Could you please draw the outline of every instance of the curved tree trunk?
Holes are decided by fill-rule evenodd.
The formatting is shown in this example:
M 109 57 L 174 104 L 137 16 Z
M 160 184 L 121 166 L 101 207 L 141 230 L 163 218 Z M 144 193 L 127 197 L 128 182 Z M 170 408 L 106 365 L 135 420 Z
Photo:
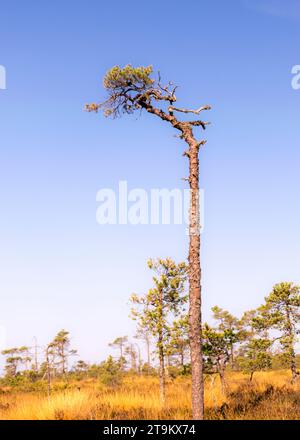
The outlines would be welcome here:
M 193 127 L 198 126 L 205 128 L 205 124 L 201 121 L 191 122 L 179 122 L 175 116 L 170 106 L 168 114 L 158 108 L 153 107 L 145 98 L 138 100 L 139 104 L 143 108 L 165 121 L 170 123 L 178 130 L 182 133 L 180 137 L 188 144 L 189 148 L 184 154 L 189 158 L 189 182 L 191 194 L 189 217 L 189 290 L 189 328 L 191 359 L 192 387 L 192 407 L 193 419 L 198 420 L 203 420 L 204 416 L 204 385 L 203 370 L 202 347 L 201 289 L 200 245 L 200 221 L 199 198 L 199 148 L 207 142 L 205 141 L 197 142 L 193 133 Z M 190 110 L 179 110 L 189 114 Z M 205 107 L 202 109 L 210 109 L 210 107 Z
M 93 103 L 85 106 L 87 111 L 98 111 L 102 106 L 106 115 L 116 116 L 120 113 L 131 113 L 136 110 L 142 109 L 168 123 L 181 132 L 180 138 L 188 144 L 189 148 L 185 154 L 189 159 L 189 179 L 191 194 L 189 221 L 189 288 L 189 312 L 192 383 L 192 407 L 194 419 L 204 419 L 204 391 L 201 324 L 201 280 L 200 255 L 199 195 L 199 160 L 198 155 L 200 146 L 204 145 L 206 141 L 197 142 L 193 134 L 193 127 L 200 127 L 204 130 L 208 123 L 201 120 L 185 121 L 180 121 L 174 116 L 174 112 L 197 115 L 204 111 L 212 109 L 208 104 L 195 110 L 173 107 L 177 99 L 175 93 L 176 89 L 171 82 L 164 88 L 160 82 L 160 75 L 157 82 L 149 77 L 152 71 L 151 67 L 141 67 L 137 70 L 128 65 L 126 69 L 115 68 L 122 79 L 116 80 L 114 70 L 110 70 L 106 73 L 104 86 L 109 92 L 109 98 L 103 103 L 97 104 Z M 169 103 L 167 111 L 155 104 Z

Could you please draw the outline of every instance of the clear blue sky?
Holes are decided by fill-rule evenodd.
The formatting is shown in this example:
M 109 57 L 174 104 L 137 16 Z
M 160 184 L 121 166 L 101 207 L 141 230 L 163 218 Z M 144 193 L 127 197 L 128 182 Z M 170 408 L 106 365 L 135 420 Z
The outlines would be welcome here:
M 204 318 L 209 319 L 209 310 L 215 303 L 238 315 L 244 310 L 258 306 L 276 282 L 288 280 L 300 283 L 300 201 L 299 197 L 300 133 L 299 124 L 300 92 L 291 89 L 291 67 L 300 63 L 300 0 L 259 0 L 169 1 L 57 1 L 46 2 L 13 0 L 0 5 L 0 63 L 7 69 L 7 91 L 0 90 L 0 194 L 1 206 L 0 229 L 0 324 L 6 328 L 8 346 L 31 344 L 34 334 L 43 345 L 62 328 L 68 329 L 81 358 L 93 361 L 101 360 L 109 353 L 108 342 L 120 335 L 132 334 L 134 328 L 128 317 L 128 298 L 132 292 L 142 293 L 150 287 L 151 275 L 146 267 L 146 258 L 169 255 L 179 261 L 187 255 L 187 239 L 182 226 L 99 226 L 95 221 L 97 191 L 103 187 L 117 187 L 119 180 L 127 180 L 130 188 L 183 188 L 188 165 L 181 155 L 184 147 L 168 126 L 148 115 L 111 120 L 82 112 L 83 104 L 104 97 L 100 81 L 106 70 L 116 64 L 153 65 L 164 77 L 177 83 L 179 103 L 189 108 L 210 103 L 214 107 L 209 116 L 212 124 L 206 134 L 208 143 L 201 155 L 201 185 L 205 190 L 205 228 L 202 238 Z

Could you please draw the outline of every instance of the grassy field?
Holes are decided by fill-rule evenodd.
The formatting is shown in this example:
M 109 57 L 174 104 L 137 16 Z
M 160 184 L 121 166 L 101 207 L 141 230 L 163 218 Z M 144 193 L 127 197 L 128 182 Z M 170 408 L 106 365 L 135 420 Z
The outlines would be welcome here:
M 0 388 L 0 419 L 17 420 L 24 419 L 37 420 L 54 419 L 65 420 L 84 419 L 88 420 L 103 419 L 191 419 L 190 396 L 190 383 L 188 378 L 179 378 L 168 381 L 166 405 L 162 407 L 159 401 L 159 393 L 158 380 L 153 377 L 143 377 L 133 376 L 124 378 L 122 384 L 114 388 L 106 387 L 94 379 L 65 384 L 57 383 L 50 398 L 42 391 L 20 391 L 7 387 Z M 219 378 L 210 376 L 206 378 L 205 398 L 207 419 L 233 419 L 237 420 L 246 419 L 300 419 L 300 384 L 291 385 L 289 372 L 285 371 L 257 372 L 251 384 L 248 377 L 240 373 L 227 372 L 227 389 L 226 396 L 222 395 Z

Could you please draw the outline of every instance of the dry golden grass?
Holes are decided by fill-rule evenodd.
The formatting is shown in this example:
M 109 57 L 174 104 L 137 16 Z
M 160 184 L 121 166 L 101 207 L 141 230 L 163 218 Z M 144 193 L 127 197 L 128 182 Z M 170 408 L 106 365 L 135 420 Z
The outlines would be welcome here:
M 164 407 L 160 404 L 158 379 L 151 377 L 127 377 L 119 387 L 113 388 L 106 387 L 100 384 L 95 380 L 87 380 L 77 384 L 73 382 L 73 388 L 62 391 L 54 391 L 49 399 L 44 393 L 32 392 L 18 392 L 9 389 L 3 390 L 0 396 L 0 419 L 13 420 L 46 420 L 61 419 L 65 420 L 120 419 L 191 419 L 190 398 L 190 383 L 188 378 L 179 378 L 168 382 L 166 403 Z M 227 373 L 227 391 L 226 396 L 222 395 L 219 378 L 210 376 L 206 378 L 205 393 L 206 419 L 300 419 L 300 384 L 291 385 L 289 371 L 257 372 L 251 385 L 247 377 L 240 373 Z

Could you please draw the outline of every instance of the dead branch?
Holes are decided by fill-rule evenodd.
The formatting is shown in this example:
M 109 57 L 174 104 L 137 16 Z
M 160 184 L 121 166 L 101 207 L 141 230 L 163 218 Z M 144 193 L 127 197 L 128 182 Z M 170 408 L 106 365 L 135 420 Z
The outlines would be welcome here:
M 192 126 L 200 126 L 204 129 L 206 129 L 206 126 L 211 124 L 209 123 L 211 122 L 206 122 L 199 120 L 197 121 L 189 121 L 188 124 L 190 124 Z
M 207 105 L 205 106 L 203 106 L 198 109 L 194 110 L 189 109 L 179 108 L 173 106 L 169 106 L 169 111 L 171 112 L 175 111 L 185 113 L 192 113 L 197 115 L 201 113 L 202 111 L 207 110 L 211 110 L 211 106 Z

